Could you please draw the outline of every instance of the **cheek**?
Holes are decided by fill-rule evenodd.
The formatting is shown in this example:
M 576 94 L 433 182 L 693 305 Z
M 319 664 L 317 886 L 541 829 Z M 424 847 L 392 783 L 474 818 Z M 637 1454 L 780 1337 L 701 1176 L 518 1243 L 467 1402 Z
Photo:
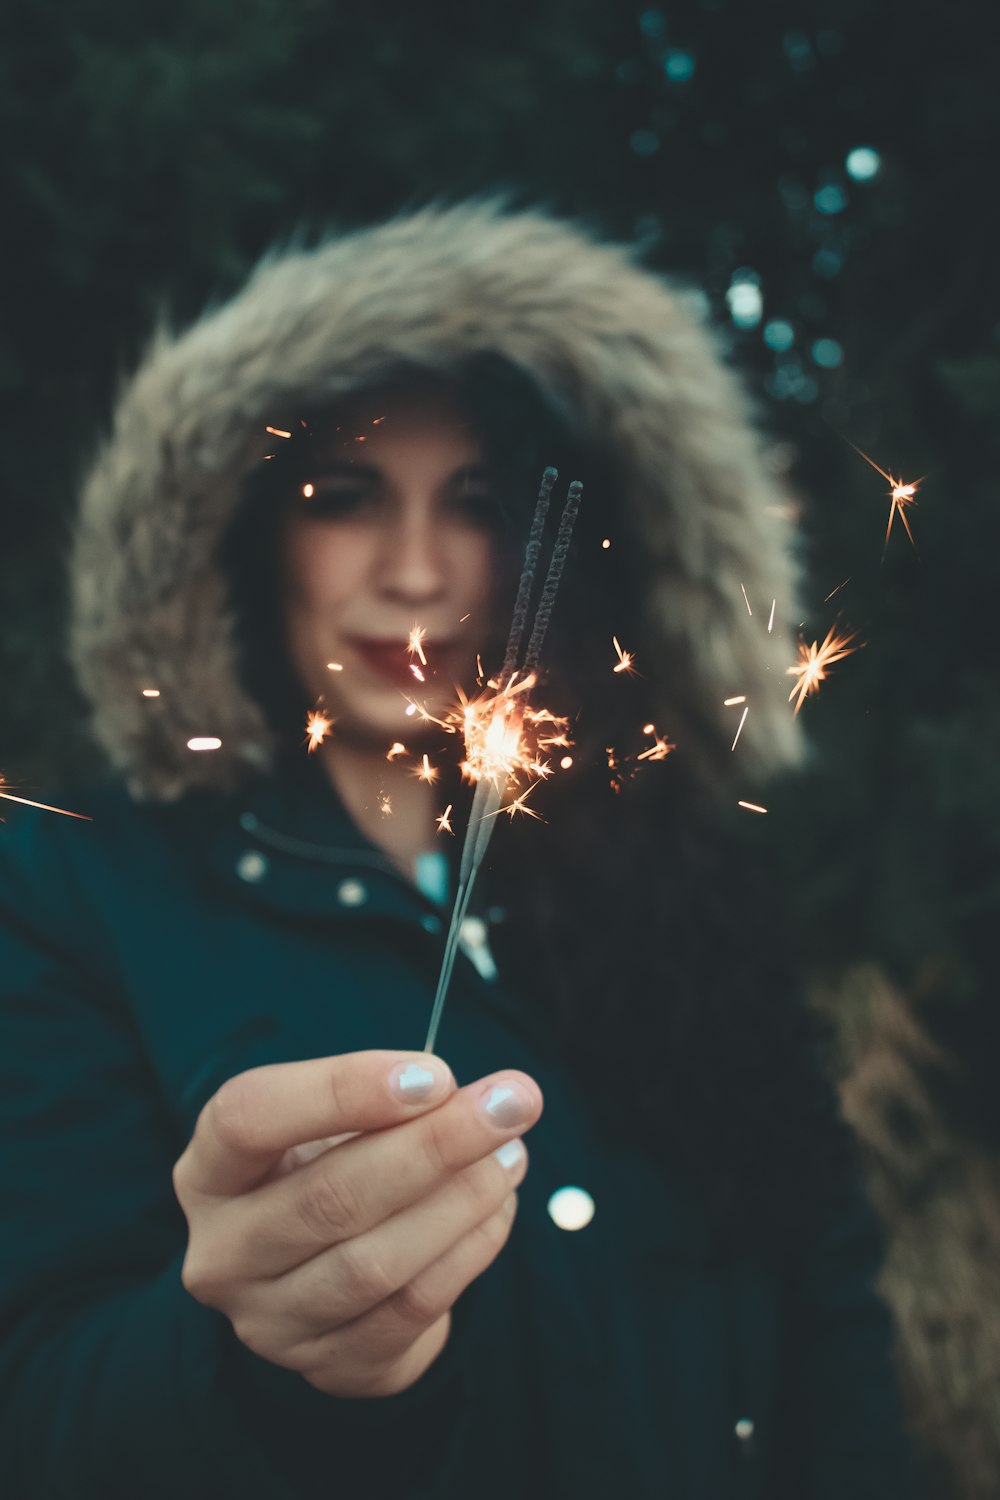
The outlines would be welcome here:
M 359 574 L 360 561 L 348 537 L 333 534 L 318 527 L 293 527 L 286 541 L 284 568 L 285 590 L 289 616 L 292 620 L 304 621 L 313 616 L 322 616 L 329 620 L 350 595 L 352 579 L 356 580 Z

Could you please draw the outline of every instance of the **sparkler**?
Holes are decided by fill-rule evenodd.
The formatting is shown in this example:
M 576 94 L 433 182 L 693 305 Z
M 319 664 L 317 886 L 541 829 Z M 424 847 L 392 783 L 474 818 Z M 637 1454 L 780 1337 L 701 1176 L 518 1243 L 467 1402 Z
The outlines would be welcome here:
M 526 548 L 503 665 L 498 679 L 490 679 L 496 695 L 483 701 L 464 704 L 463 715 L 466 749 L 463 773 L 476 787 L 461 854 L 456 895 L 424 1051 L 432 1051 L 474 883 L 510 782 L 540 759 L 539 752 L 557 743 L 568 745 L 565 721 L 543 709 L 533 711 L 527 699 L 538 678 L 538 663 L 567 556 L 582 494 L 580 481 L 570 483 L 523 663 L 517 666 L 537 570 L 551 493 L 559 471 L 547 466 L 543 474 Z M 505 809 L 539 816 L 524 805 L 530 786 Z M 525 728 L 535 743 L 528 748 L 525 743 Z
M 635 674 L 634 661 L 634 655 L 624 650 L 620 645 L 616 637 L 613 637 L 613 644 L 619 659 L 617 664 L 611 669 L 616 673 L 622 673 Z
M 798 700 L 794 711 L 797 716 L 807 696 L 816 693 L 828 674 L 828 668 L 835 662 L 853 653 L 858 647 L 850 644 L 857 636 L 856 630 L 840 636 L 836 635 L 836 626 L 831 626 L 822 644 L 814 641 L 811 646 L 802 642 L 799 646 L 799 660 L 787 669 L 787 675 L 793 675 L 798 678 L 789 695 L 789 702 L 798 695 Z

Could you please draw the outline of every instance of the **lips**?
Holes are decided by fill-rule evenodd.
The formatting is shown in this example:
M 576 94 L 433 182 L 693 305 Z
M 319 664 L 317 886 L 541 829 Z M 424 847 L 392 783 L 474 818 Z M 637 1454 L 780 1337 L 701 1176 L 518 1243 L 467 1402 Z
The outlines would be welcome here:
M 416 653 L 409 653 L 405 639 L 354 638 L 349 643 L 358 656 L 371 671 L 400 687 L 411 688 L 419 685 L 420 680 L 411 668 L 415 665 L 428 679 L 437 668 L 437 664 L 445 660 L 454 649 L 454 643 L 449 641 L 422 641 L 422 647 L 428 663 L 425 667 Z

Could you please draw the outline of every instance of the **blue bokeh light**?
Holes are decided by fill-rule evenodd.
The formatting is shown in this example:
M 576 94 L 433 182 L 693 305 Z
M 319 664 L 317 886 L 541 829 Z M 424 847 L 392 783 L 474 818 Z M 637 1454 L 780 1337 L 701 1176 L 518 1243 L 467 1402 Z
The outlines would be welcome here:
M 845 164 L 848 175 L 853 179 L 860 182 L 869 181 L 877 175 L 881 167 L 881 157 L 875 149 L 867 146 L 855 147 L 848 153 Z
M 822 368 L 829 369 L 838 367 L 843 362 L 843 348 L 837 341 L 831 338 L 825 337 L 817 340 L 813 343 L 810 351 L 813 362 Z
M 791 348 L 795 340 L 795 332 L 791 323 L 783 319 L 775 319 L 768 322 L 765 326 L 763 332 L 763 339 L 766 346 L 774 351 L 783 352 Z

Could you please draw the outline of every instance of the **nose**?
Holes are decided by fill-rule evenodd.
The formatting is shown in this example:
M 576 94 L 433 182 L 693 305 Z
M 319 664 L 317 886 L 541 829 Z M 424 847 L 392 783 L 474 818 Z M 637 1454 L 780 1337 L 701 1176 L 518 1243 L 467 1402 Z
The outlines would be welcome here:
M 439 598 L 445 593 L 446 561 L 440 533 L 426 517 L 410 517 L 405 523 L 387 529 L 382 538 L 377 564 L 376 583 L 380 593 L 388 599 L 412 605 L 426 604 Z

